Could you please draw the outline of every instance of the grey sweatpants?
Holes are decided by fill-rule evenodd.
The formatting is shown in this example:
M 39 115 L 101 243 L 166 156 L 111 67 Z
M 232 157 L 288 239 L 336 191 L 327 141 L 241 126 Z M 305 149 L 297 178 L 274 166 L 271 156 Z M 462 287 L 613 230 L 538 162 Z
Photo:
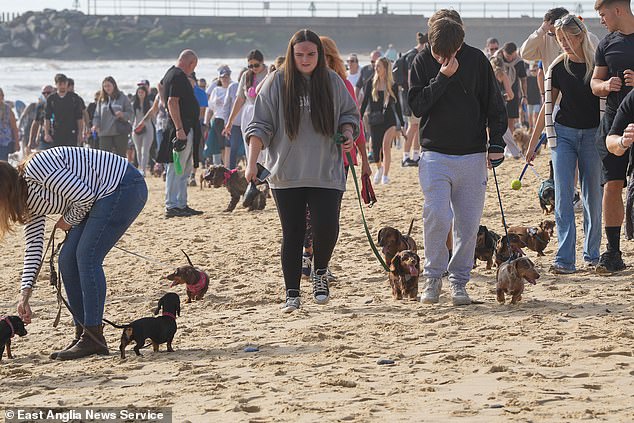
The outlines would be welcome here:
M 450 283 L 464 286 L 469 280 L 473 264 L 477 233 L 484 206 L 487 182 L 486 152 L 460 156 L 448 155 L 430 151 L 422 151 L 419 166 L 419 180 L 424 196 L 423 219 L 425 263 L 423 275 L 428 278 L 439 278 L 448 270 Z M 453 221 L 453 252 L 450 262 L 446 240 Z

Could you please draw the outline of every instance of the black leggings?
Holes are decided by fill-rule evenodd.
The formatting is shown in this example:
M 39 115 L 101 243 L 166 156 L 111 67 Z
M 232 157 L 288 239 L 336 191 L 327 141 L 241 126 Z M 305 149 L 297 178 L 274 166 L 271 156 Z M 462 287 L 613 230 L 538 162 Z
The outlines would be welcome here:
M 334 189 L 314 188 L 292 188 L 288 189 L 272 189 L 282 227 L 282 236 L 281 259 L 286 289 L 292 289 L 299 290 L 302 266 L 302 249 L 306 227 L 306 207 L 310 208 L 313 237 L 313 245 L 314 269 L 326 269 L 331 257 L 338 238 L 339 228 L 339 212 L 343 192 Z

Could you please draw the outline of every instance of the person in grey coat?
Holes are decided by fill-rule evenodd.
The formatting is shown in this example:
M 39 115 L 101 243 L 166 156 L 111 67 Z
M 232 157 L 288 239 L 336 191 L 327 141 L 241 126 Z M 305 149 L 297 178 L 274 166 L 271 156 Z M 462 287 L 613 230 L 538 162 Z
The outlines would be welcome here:
M 256 157 L 266 148 L 266 167 L 272 172 L 269 179 L 282 227 L 282 267 L 286 289 L 286 301 L 282 312 L 290 313 L 300 307 L 300 287 L 303 239 L 306 228 L 305 212 L 307 205 L 311 212 L 314 241 L 314 264 L 311 276 L 314 300 L 319 304 L 327 304 L 329 297 L 327 268 L 338 237 L 340 205 L 346 182 L 342 152 L 350 151 L 359 132 L 359 116 L 357 107 L 340 77 L 327 67 L 323 46 L 318 35 L 307 29 L 296 32 L 290 40 L 285 57 L 289 58 L 279 71 L 266 80 L 256 98 L 253 118 L 247 127 L 246 138 L 249 148 L 248 157 Z M 257 173 L 256 160 L 249 160 L 245 174 L 248 181 L 255 181 Z
M 126 158 L 127 149 L 130 132 L 122 132 L 117 129 L 116 121 L 117 119 L 129 122 L 133 117 L 133 112 L 130 101 L 126 95 L 119 90 L 116 82 L 112 76 L 107 76 L 102 83 L 102 88 L 93 119 L 93 124 L 92 131 L 98 133 L 100 141 L 100 149 L 111 152 Z

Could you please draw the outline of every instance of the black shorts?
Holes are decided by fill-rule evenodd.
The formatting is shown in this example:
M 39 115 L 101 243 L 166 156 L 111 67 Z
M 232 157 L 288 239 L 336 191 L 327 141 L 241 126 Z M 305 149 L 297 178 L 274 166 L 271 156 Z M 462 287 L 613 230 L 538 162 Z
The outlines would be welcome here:
M 506 102 L 507 117 L 510 119 L 515 119 L 519 118 L 519 100 L 518 96 L 514 96 L 513 100 Z
M 609 132 L 613 122 L 615 114 L 606 111 L 601 121 L 597 132 L 596 143 L 597 150 L 602 160 L 602 185 L 610 181 L 619 180 L 624 180 L 624 188 L 626 185 L 626 177 L 630 154 L 625 154 L 621 156 L 616 156 L 608 151 L 606 145 L 606 137 Z

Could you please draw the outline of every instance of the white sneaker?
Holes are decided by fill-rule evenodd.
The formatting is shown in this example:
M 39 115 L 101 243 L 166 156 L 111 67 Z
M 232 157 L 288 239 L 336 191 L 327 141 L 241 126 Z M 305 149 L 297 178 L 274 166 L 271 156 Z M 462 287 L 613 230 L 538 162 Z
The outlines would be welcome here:
M 290 313 L 300 308 L 300 297 L 287 297 L 286 300 L 285 304 L 282 308 L 282 312 L 285 313 Z
M 378 184 L 381 179 L 383 171 L 383 167 L 379 168 L 375 172 L 373 180 L 374 184 Z
M 312 281 L 313 285 L 313 296 L 316 303 L 322 305 L 328 303 L 329 299 L 328 277 L 327 270 L 322 269 L 318 270 L 314 270 L 311 276 Z
M 427 278 L 423 286 L 423 293 L 420 298 L 420 303 L 430 304 L 434 304 L 439 302 L 439 298 L 442 286 L 442 278 Z
M 466 287 L 461 285 L 452 284 L 451 287 L 452 302 L 454 306 L 465 305 L 471 305 L 471 300 L 466 290 Z
M 389 177 L 387 176 L 382 176 L 381 183 L 384 185 L 389 184 Z

